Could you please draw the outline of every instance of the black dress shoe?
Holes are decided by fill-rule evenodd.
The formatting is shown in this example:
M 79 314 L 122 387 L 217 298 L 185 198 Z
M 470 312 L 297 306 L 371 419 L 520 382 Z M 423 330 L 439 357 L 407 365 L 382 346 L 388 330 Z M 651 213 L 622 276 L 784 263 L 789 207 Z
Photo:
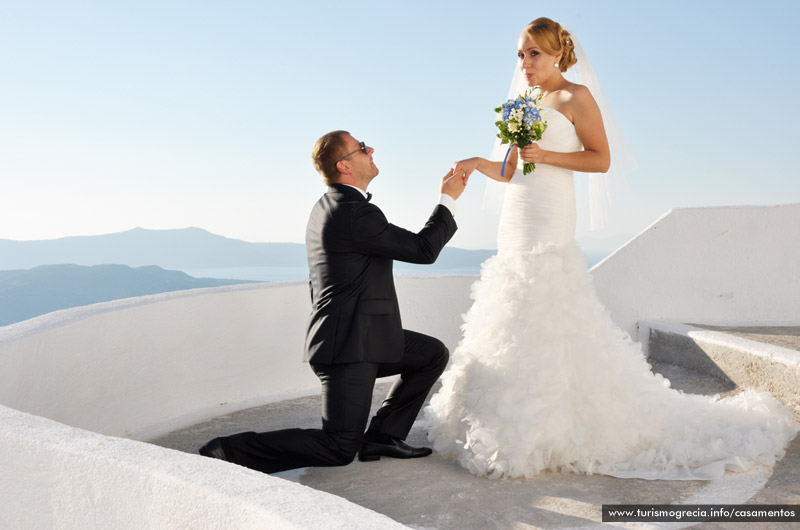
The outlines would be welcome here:
M 359 460 L 365 462 L 379 460 L 381 456 L 404 459 L 425 457 L 432 453 L 432 449 L 425 447 L 413 447 L 408 445 L 403 441 L 392 437 L 389 441 L 381 442 L 363 441 L 358 456 Z
M 200 455 L 221 460 L 228 461 L 222 443 L 221 438 L 214 438 L 201 447 L 198 451 Z

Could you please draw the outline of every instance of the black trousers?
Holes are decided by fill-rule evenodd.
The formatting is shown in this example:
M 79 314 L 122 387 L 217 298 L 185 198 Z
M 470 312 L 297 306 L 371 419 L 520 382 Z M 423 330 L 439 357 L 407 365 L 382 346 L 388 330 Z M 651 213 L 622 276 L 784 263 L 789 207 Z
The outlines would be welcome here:
M 447 366 L 449 355 L 447 348 L 438 339 L 412 331 L 404 330 L 404 358 L 396 363 L 311 364 L 322 384 L 322 429 L 305 429 L 293 428 L 262 433 L 248 432 L 233 435 L 221 440 L 228 459 L 245 467 L 269 473 L 310 466 L 336 466 L 350 464 L 357 454 L 368 422 L 373 390 L 376 378 L 401 374 L 368 426 L 370 432 L 387 434 L 400 439 L 406 438 L 431 388 Z

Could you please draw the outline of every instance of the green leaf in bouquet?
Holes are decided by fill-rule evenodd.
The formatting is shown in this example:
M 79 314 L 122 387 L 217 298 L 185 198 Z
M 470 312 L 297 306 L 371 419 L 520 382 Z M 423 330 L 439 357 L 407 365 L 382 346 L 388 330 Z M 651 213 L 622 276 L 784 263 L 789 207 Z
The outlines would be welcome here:
M 533 163 L 524 162 L 523 165 L 523 174 L 526 175 L 534 171 L 535 169 L 535 164 Z

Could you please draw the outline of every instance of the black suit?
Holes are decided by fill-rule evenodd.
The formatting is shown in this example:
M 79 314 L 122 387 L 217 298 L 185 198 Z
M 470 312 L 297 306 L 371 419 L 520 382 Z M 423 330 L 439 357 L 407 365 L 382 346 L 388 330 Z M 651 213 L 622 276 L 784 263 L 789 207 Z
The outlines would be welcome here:
M 346 185 L 334 184 L 312 209 L 306 233 L 312 307 L 305 344 L 305 356 L 322 382 L 323 429 L 292 429 L 263 433 L 248 432 L 229 437 L 223 441 L 227 457 L 234 462 L 268 473 L 299 467 L 341 465 L 351 462 L 359 448 L 369 415 L 373 387 L 376 377 L 402 374 L 369 426 L 369 432 L 405 439 L 430 389 L 445 368 L 448 358 L 447 348 L 437 339 L 403 329 L 392 273 L 393 259 L 416 263 L 433 263 L 441 250 L 458 228 L 447 206 L 438 205 L 422 230 L 416 234 L 389 223 L 379 208 L 372 204 L 357 190 Z

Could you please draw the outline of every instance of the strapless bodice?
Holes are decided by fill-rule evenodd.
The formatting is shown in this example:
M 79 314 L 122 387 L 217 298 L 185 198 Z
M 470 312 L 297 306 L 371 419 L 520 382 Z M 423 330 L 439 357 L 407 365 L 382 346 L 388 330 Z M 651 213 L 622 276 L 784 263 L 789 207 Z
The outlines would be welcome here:
M 573 175 L 571 170 L 539 163 L 531 174 L 524 175 L 522 171 L 522 159 L 506 190 L 499 227 L 498 250 L 515 250 L 529 251 L 543 244 L 551 243 L 561 245 L 571 242 L 574 238 L 576 214 Z M 573 125 L 568 118 L 555 109 L 547 108 L 543 113 L 548 125 L 539 144 L 544 151 L 573 152 L 583 149 Z
M 580 140 L 577 135 L 574 125 L 564 114 L 555 109 L 548 108 L 544 110 L 544 115 L 548 125 L 543 135 L 542 139 L 538 142 L 541 148 L 545 150 L 559 152 L 574 152 L 582 149 L 582 145 Z M 548 166 L 554 169 L 563 169 L 550 166 Z M 520 160 L 519 164 L 521 168 L 522 163 Z

